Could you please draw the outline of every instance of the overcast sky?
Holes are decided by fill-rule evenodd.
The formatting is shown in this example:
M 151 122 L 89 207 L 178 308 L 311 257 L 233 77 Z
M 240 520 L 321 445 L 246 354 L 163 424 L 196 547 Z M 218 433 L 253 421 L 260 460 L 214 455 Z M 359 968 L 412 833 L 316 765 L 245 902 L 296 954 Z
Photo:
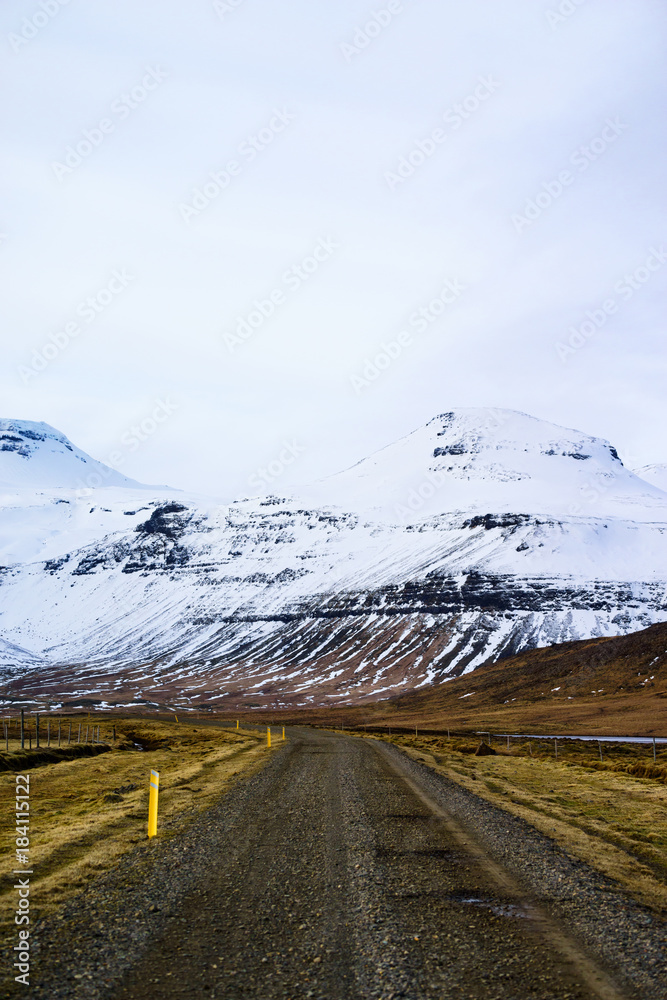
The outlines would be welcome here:
M 273 461 L 274 489 L 337 471 L 454 406 L 509 407 L 613 440 L 629 466 L 667 461 L 664 298 L 667 281 L 664 126 L 667 17 L 664 0 L 375 0 L 201 0 L 188 4 L 171 0 L 15 0 L 0 10 L 4 75 L 2 159 L 4 196 L 0 222 L 4 309 L 0 416 L 47 421 L 101 461 L 120 451 L 117 468 L 136 479 L 231 497 L 250 494 L 250 478 Z

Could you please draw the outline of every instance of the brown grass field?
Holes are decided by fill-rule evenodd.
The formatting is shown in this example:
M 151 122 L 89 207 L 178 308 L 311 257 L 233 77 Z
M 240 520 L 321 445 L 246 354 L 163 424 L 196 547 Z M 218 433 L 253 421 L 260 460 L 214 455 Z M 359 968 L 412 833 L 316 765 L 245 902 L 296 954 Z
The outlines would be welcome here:
M 0 774 L 0 837 L 3 871 L 11 871 L 16 865 L 14 796 L 16 769 L 30 777 L 30 843 L 31 891 L 39 917 L 45 915 L 98 874 L 110 867 L 118 856 L 147 837 L 148 782 L 151 768 L 160 772 L 158 839 L 173 835 L 230 786 L 234 780 L 262 766 L 268 755 L 264 733 L 132 718 L 104 717 L 93 720 L 107 734 L 115 724 L 117 738 L 110 751 L 54 763 L 39 763 L 39 751 L 1 753 L 0 763 L 13 769 Z M 2 906 L 2 925 L 13 921 L 12 906 Z M 0 895 L 8 900 L 12 892 L 7 879 Z M 144 753 L 134 748 L 137 741 L 145 747 Z

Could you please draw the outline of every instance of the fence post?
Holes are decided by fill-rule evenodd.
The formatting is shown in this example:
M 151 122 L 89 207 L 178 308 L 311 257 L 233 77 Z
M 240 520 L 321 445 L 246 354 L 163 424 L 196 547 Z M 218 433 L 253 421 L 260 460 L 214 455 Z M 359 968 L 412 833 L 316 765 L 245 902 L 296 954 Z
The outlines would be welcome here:
M 36 734 L 36 748 L 40 748 L 39 727 L 39 714 L 35 714 Z
M 20 741 L 21 749 L 25 749 L 25 739 L 24 716 L 24 709 L 21 709 L 20 718 Z
M 653 756 L 654 764 L 656 761 L 656 741 L 654 736 L 653 738 Z
M 81 735 L 82 723 L 79 723 L 78 732 L 78 737 L 77 742 L 80 743 L 81 741 Z
M 47 747 L 50 747 L 50 719 L 47 719 Z
M 558 747 L 557 740 L 554 741 L 555 749 L 555 756 L 557 760 L 558 754 Z
M 150 780 L 149 803 L 148 828 L 148 837 L 150 838 L 156 835 L 157 831 L 158 802 L 159 782 L 159 771 L 151 770 Z
M 602 762 L 603 760 L 601 744 L 602 743 L 598 740 L 599 751 L 600 761 Z
M 510 746 L 510 737 L 508 734 L 507 739 L 507 749 L 509 752 Z

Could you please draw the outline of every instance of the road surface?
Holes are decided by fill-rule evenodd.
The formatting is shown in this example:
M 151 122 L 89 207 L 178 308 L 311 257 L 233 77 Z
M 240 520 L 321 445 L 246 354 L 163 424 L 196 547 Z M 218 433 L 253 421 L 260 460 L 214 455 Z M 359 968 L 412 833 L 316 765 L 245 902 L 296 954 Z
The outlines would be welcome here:
M 57 935 L 46 926 L 38 955 L 40 982 L 33 996 L 155 1000 L 177 998 L 364 1000 L 622 1000 L 659 1000 L 667 994 L 661 966 L 664 925 L 615 890 L 614 885 L 553 847 L 551 841 L 383 743 L 306 729 L 293 729 L 288 742 L 244 790 L 230 792 L 181 843 L 178 837 L 144 854 L 136 864 L 144 880 L 132 882 L 129 861 L 117 884 L 90 894 L 86 911 L 74 902 L 62 922 L 77 958 L 56 956 Z

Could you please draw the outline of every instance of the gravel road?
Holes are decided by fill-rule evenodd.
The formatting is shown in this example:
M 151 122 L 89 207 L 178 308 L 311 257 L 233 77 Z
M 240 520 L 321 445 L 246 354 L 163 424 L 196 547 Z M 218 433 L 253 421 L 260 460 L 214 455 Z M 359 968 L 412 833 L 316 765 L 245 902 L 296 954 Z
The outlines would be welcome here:
M 465 1000 L 663 1000 L 667 993 L 665 922 L 629 899 L 618 886 L 559 850 L 549 839 L 384 743 L 295 728 L 288 742 L 257 775 L 238 785 L 180 835 L 142 845 L 37 929 L 31 999 L 157 1000 L 161 998 L 369 1000 Z

